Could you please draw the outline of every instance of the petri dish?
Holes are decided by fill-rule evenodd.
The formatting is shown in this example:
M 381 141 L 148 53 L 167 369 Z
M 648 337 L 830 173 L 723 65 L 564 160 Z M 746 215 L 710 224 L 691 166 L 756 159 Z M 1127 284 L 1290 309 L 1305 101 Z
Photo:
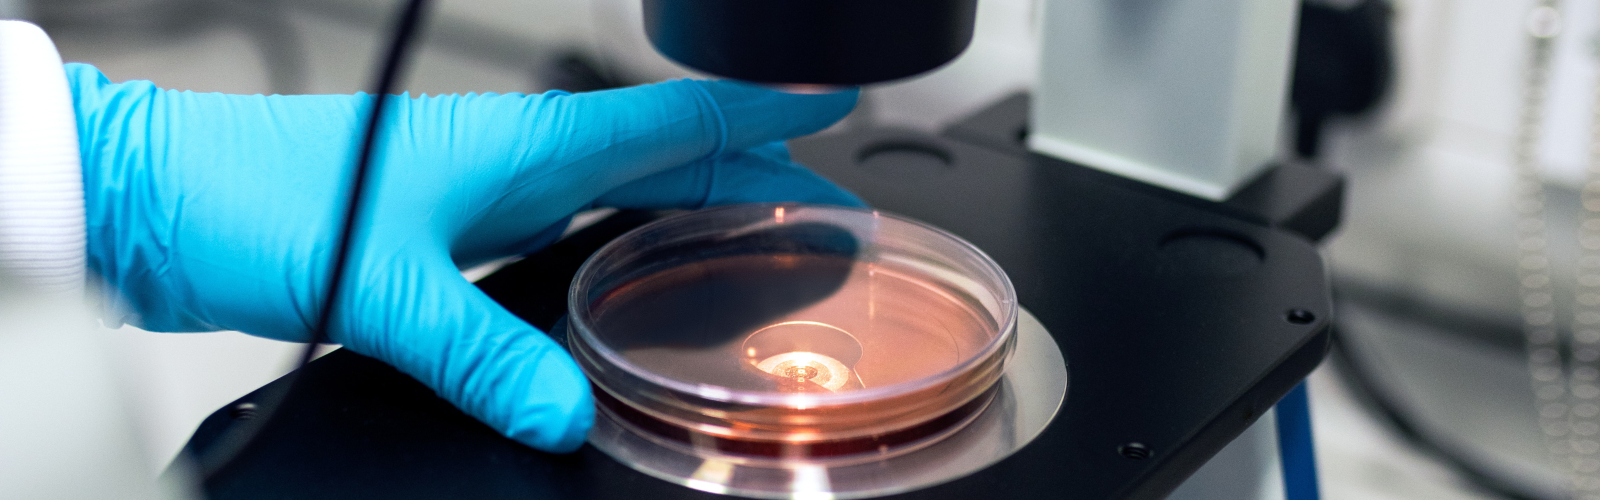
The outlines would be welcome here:
M 717 207 L 667 218 L 636 229 L 601 248 L 580 270 L 569 293 L 568 345 L 593 385 L 600 415 L 635 434 L 684 453 L 748 464 L 847 464 L 882 459 L 925 447 L 955 432 L 978 416 L 993 401 L 1016 341 L 1017 305 L 1012 285 L 998 265 L 972 245 L 942 230 L 905 218 L 872 210 L 795 204 Z

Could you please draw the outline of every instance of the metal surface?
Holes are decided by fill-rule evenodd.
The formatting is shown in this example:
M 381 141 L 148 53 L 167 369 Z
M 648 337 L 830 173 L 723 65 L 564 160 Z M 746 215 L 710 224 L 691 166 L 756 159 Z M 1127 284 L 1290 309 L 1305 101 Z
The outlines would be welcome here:
M 1004 459 L 1036 438 L 1056 414 L 1066 394 L 1068 377 L 1066 361 L 1047 330 L 1024 309 L 1018 317 L 1017 348 L 1000 383 L 1000 391 L 986 409 L 958 432 L 918 450 L 879 461 L 841 465 L 818 463 L 780 467 L 698 456 L 645 437 L 602 412 L 589 436 L 589 443 L 633 469 L 669 482 L 707 492 L 761 498 L 812 498 L 823 492 L 836 499 L 864 498 L 914 490 L 960 478 Z
M 1042 2 L 1039 16 L 1041 57 L 1028 141 L 1032 151 L 1214 201 L 1226 200 L 1276 159 L 1285 106 L 1300 2 L 1273 0 L 1166 0 L 1154 3 L 1119 0 L 1079 0 L 1067 2 Z
M 1209 202 L 1164 190 L 1146 190 L 1150 193 L 1206 210 L 1216 211 L 1235 218 L 1285 230 L 1313 241 L 1320 241 L 1336 229 L 1341 221 L 1346 180 L 1337 172 L 1304 163 L 1288 162 L 1274 166 L 1240 189 L 1235 195 L 1220 203 Z M 941 132 L 943 136 L 987 149 L 1023 156 L 1028 155 L 1026 140 L 1029 133 L 1028 114 L 1031 103 L 1031 94 L 1020 92 L 1011 95 L 961 121 L 951 124 Z

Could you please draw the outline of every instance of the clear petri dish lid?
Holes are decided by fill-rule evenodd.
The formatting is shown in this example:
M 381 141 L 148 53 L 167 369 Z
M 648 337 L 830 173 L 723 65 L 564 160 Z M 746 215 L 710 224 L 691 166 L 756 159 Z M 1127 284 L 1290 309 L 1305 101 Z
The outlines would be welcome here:
M 779 204 L 714 208 L 665 219 L 630 232 L 600 250 L 580 270 L 569 297 L 570 339 L 581 365 L 598 387 L 626 405 L 687 425 L 708 424 L 698 419 L 710 414 L 713 426 L 769 428 L 779 432 L 807 418 L 758 418 L 747 422 L 725 416 L 772 408 L 787 416 L 816 417 L 819 408 L 889 402 L 909 395 L 920 400 L 888 406 L 925 412 L 928 418 L 970 402 L 994 383 L 1009 351 L 1017 314 L 1013 288 L 1001 269 L 978 249 L 950 234 L 919 222 L 877 211 L 826 206 Z

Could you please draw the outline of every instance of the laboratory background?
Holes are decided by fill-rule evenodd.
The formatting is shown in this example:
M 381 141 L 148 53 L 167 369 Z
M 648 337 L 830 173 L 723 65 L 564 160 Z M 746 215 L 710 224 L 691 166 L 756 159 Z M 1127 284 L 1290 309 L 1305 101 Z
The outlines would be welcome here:
M 1540 420 L 1546 404 L 1536 390 L 1552 376 L 1526 346 L 1525 327 L 1531 315 L 1551 314 L 1566 338 L 1600 322 L 1600 296 L 1590 297 L 1600 282 L 1600 34 L 1600 0 L 1306 0 L 1301 23 L 1322 22 L 1321 51 L 1299 47 L 1301 58 L 1375 49 L 1382 56 L 1360 71 L 1358 88 L 1308 98 L 1325 100 L 1313 139 L 1295 133 L 1306 121 L 1287 118 L 1279 155 L 1340 172 L 1347 180 L 1340 228 L 1320 244 L 1334 295 L 1334 348 L 1308 380 L 1321 497 L 1335 500 L 1564 499 L 1565 475 L 1596 473 L 1558 469 L 1548 450 L 1553 433 L 1598 434 L 1595 428 L 1552 429 Z M 92 63 L 115 81 L 145 79 L 165 88 L 243 94 L 351 93 L 367 89 L 395 3 L 383 0 L 0 0 L 0 17 L 33 20 L 51 35 L 65 60 Z M 400 88 L 415 94 L 585 91 L 695 75 L 650 48 L 636 0 L 441 0 L 431 15 Z M 163 335 L 124 327 L 109 337 L 149 463 L 165 467 L 207 415 L 291 370 L 300 346 L 231 332 Z M 955 62 L 915 79 L 867 86 L 854 113 L 822 134 L 846 134 L 871 127 L 933 132 L 1035 84 L 1039 63 L 1038 12 L 1044 0 L 981 0 L 973 42 Z M 1547 250 L 1549 293 L 1536 297 L 1526 261 L 1538 250 Z M 1576 369 L 1574 391 L 1597 390 L 1600 374 Z M 1543 227 L 1546 240 L 1530 242 L 1529 225 Z M 480 277 L 492 268 L 465 271 Z

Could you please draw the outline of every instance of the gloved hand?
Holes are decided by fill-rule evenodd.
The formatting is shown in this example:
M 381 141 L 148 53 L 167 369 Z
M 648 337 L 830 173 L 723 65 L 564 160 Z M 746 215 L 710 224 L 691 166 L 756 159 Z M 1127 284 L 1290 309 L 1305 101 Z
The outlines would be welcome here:
M 589 207 L 666 208 L 763 201 L 791 201 L 859 205 L 859 199 L 790 161 L 779 141 L 820 130 L 849 113 L 856 94 L 790 95 L 732 82 L 675 81 L 619 90 L 579 94 L 441 96 L 393 99 L 381 130 L 364 217 L 351 255 L 357 262 L 336 305 L 330 338 L 352 350 L 384 361 L 416 378 L 455 405 L 506 435 L 538 449 L 564 453 L 581 445 L 594 416 L 589 386 L 574 363 L 550 338 L 507 312 L 459 275 L 458 267 L 537 249 L 559 236 L 571 214 Z M 356 137 L 373 101 L 369 96 L 244 96 L 167 91 L 146 82 L 111 83 L 93 66 L 66 67 L 76 100 L 88 214 L 89 265 L 118 304 L 108 318 L 159 331 L 235 330 L 282 340 L 306 341 L 323 304 L 338 229 L 353 170 Z

